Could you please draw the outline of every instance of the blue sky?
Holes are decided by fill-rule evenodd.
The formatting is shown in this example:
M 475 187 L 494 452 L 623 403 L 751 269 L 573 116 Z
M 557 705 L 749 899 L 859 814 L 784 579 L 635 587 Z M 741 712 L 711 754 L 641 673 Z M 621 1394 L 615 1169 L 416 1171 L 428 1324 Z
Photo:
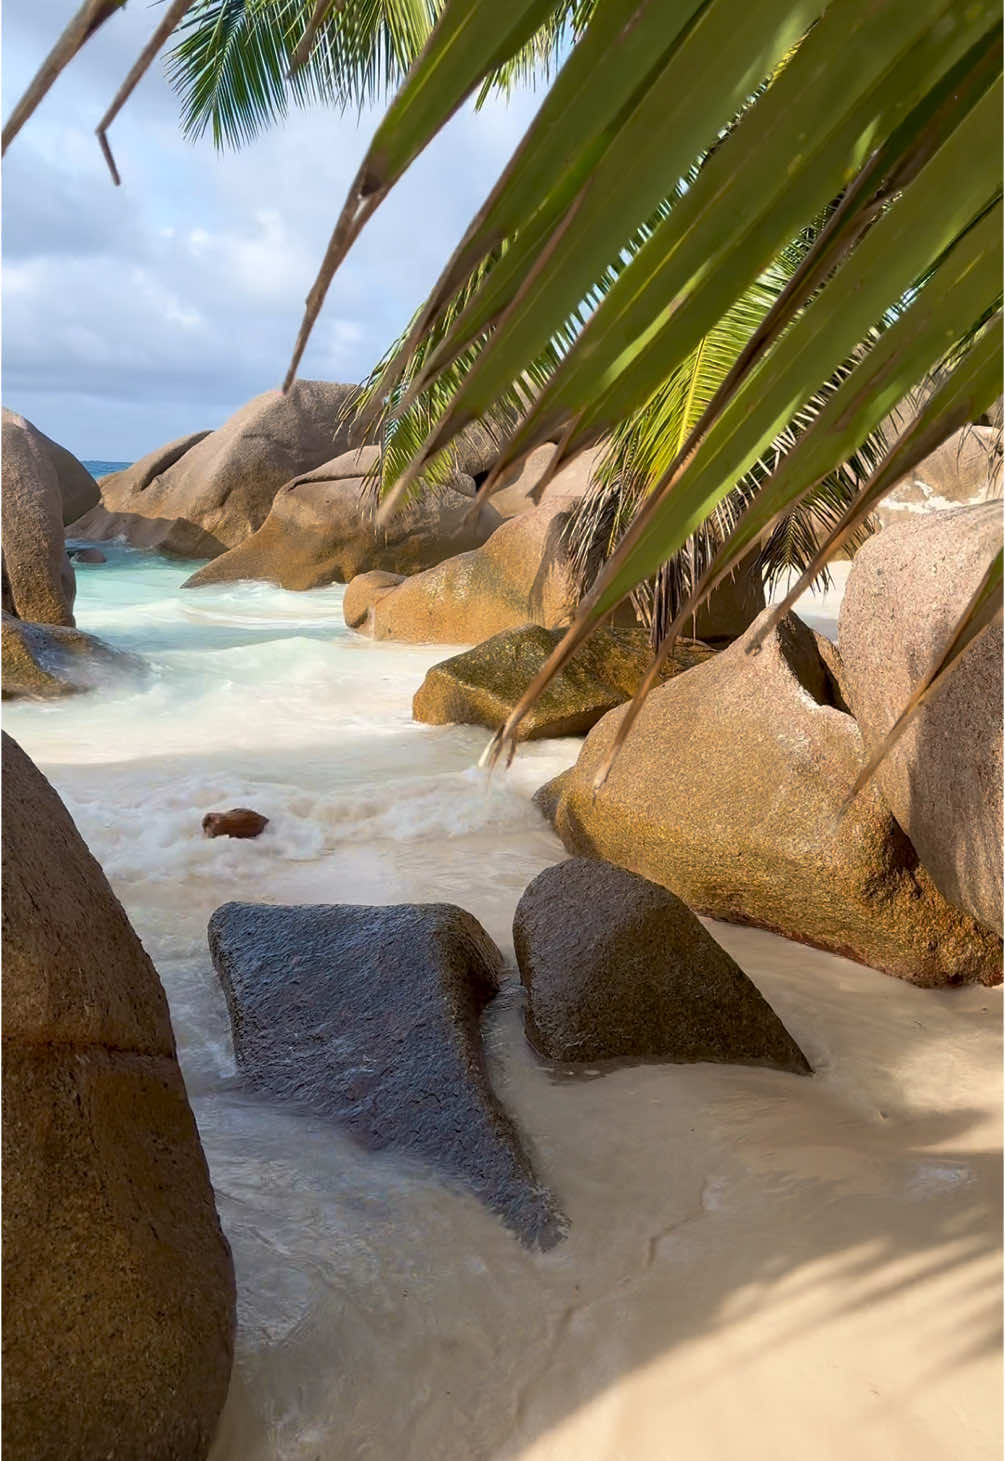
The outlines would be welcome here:
M 188 143 L 180 137 L 177 102 L 157 63 L 114 124 L 111 137 L 124 185 L 112 186 L 92 131 L 156 21 L 160 8 L 133 1 L 93 39 L 11 146 L 3 170 L 3 400 L 83 458 L 130 459 L 188 431 L 217 426 L 247 398 L 280 383 L 308 291 L 337 213 L 373 130 L 375 114 L 358 119 L 326 110 L 294 111 L 286 124 L 237 153 L 216 154 L 210 142 Z M 525 93 L 461 114 L 410 172 L 361 237 L 333 287 L 300 372 L 306 376 L 352 381 L 363 377 L 413 312 L 514 147 L 540 99 Z M 6 0 L 3 9 L 3 108 L 5 116 L 79 0 Z

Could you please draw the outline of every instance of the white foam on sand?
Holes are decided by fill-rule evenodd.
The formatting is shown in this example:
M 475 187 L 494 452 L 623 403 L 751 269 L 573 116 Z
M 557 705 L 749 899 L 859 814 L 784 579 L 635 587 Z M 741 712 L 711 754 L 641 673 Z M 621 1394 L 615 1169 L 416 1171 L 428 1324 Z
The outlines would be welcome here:
M 485 1026 L 492 1078 L 572 1221 L 569 1238 L 546 1256 L 527 1253 L 473 1197 L 399 1155 L 363 1153 L 339 1130 L 245 1094 L 235 1072 L 226 1011 L 206 950 L 205 921 L 220 902 L 458 901 L 480 918 L 512 961 L 511 915 L 523 886 L 564 852 L 529 800 L 534 789 L 576 757 L 574 740 L 523 747 L 510 777 L 487 779 L 474 768 L 485 732 L 414 725 L 410 695 L 446 649 L 374 645 L 344 631 L 339 589 L 294 596 L 260 585 L 178 592 L 186 568 L 114 550 L 110 565 L 79 571 L 79 624 L 151 659 L 153 681 L 56 704 L 5 706 L 4 721 L 62 792 L 155 960 L 169 994 L 180 1054 L 238 1271 L 239 1327 L 235 1377 L 213 1461 L 472 1461 L 717 1461 L 735 1457 L 835 1461 L 982 1461 L 1000 1457 L 1000 1000 L 997 990 L 924 991 L 754 930 L 708 925 L 770 1000 L 817 1068 L 812 1080 L 743 1068 L 634 1066 L 593 1078 L 558 1076 L 535 1059 L 523 1038 L 518 986 L 495 1002 Z M 201 837 L 203 812 L 247 804 L 271 817 L 262 838 L 242 843 Z M 805 614 L 833 625 L 836 600 Z

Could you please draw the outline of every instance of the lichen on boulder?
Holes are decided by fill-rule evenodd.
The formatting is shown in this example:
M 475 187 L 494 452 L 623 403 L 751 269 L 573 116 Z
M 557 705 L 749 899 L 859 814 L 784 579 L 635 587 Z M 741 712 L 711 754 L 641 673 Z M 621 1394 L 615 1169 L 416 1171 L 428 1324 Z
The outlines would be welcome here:
M 124 676 L 138 677 L 147 674 L 146 663 L 138 656 L 114 649 L 98 638 L 73 627 L 27 623 L 4 612 L 0 632 L 0 651 L 2 655 L 2 698 L 57 698 L 105 686 Z
M 501 726 L 565 632 L 529 625 L 504 632 L 431 668 L 413 699 L 413 718 L 431 724 L 463 723 L 480 725 L 494 730 Z M 517 730 L 521 740 L 586 734 L 604 714 L 635 694 L 653 658 L 648 631 L 638 628 L 604 627 L 594 632 L 541 694 Z M 681 640 L 669 658 L 662 674 L 663 681 L 708 659 L 714 652 L 709 646 Z

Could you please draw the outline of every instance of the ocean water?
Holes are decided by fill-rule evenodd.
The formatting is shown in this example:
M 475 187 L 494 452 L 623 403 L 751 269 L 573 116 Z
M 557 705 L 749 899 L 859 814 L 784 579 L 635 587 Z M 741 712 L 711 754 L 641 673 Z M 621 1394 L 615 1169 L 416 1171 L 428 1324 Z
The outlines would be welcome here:
M 96 478 L 121 470 L 131 465 L 131 462 L 123 461 L 82 460 L 82 465 Z
M 227 899 L 291 902 L 457 901 L 480 918 L 512 964 L 511 914 L 524 886 L 565 852 L 530 802 L 533 790 L 576 758 L 576 740 L 523 747 L 510 774 L 487 779 L 475 766 L 487 732 L 413 723 L 410 697 L 447 648 L 374 644 L 345 630 L 338 586 L 297 595 L 253 583 L 180 590 L 191 567 L 111 544 L 106 565 L 78 565 L 77 623 L 148 661 L 148 675 L 63 702 L 4 705 L 3 721 L 56 785 L 147 945 L 167 989 L 185 1077 L 237 1267 L 239 1326 L 234 1381 L 212 1461 L 665 1461 L 726 1457 L 983 1459 L 1000 1456 L 998 1355 L 1000 1206 L 1000 1000 L 990 990 L 924 991 L 757 931 L 709 925 L 781 1014 L 817 1068 L 812 1080 L 745 1068 L 643 1066 L 572 1080 L 537 1061 L 524 1041 L 515 979 L 485 1016 L 489 1073 L 573 1223 L 568 1239 L 547 1255 L 527 1253 L 473 1197 L 408 1158 L 364 1152 L 341 1130 L 246 1093 L 236 1072 L 225 1007 L 206 949 L 206 920 Z M 256 807 L 271 823 L 255 842 L 203 839 L 202 814 L 235 805 Z M 805 610 L 833 632 L 837 595 Z

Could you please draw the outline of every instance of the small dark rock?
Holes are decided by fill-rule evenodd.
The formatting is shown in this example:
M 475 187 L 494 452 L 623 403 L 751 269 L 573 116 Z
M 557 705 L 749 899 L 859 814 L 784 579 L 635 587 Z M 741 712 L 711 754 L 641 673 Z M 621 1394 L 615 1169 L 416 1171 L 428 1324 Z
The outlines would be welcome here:
M 809 1062 L 755 986 L 680 899 L 664 888 L 610 863 L 575 857 L 542 872 L 523 893 L 514 918 L 514 938 L 521 976 L 528 992 L 527 1034 L 534 1048 L 551 1059 L 573 1062 L 632 1057 L 763 1065 L 796 1073 L 810 1073 Z
M 462 1179 L 526 1244 L 549 1248 L 564 1234 L 564 1221 L 552 1194 L 538 1182 L 516 1129 L 488 1083 L 480 1031 L 480 1016 L 497 991 L 502 959 L 494 943 L 470 913 L 449 904 L 376 907 L 341 905 L 283 907 L 230 903 L 214 911 L 208 929 L 211 954 L 228 1002 L 238 1065 L 251 1086 L 344 1125 L 367 1147 L 403 1149 Z
M 221 836 L 244 839 L 258 837 L 268 824 L 270 819 L 248 808 L 236 808 L 223 812 L 209 812 L 203 817 L 202 828 L 205 836 L 213 838 Z
M 103 564 L 107 562 L 106 555 L 99 549 L 91 547 L 71 548 L 67 550 L 72 561 L 85 564 Z

